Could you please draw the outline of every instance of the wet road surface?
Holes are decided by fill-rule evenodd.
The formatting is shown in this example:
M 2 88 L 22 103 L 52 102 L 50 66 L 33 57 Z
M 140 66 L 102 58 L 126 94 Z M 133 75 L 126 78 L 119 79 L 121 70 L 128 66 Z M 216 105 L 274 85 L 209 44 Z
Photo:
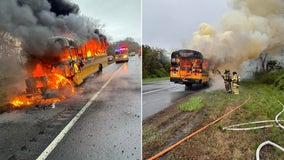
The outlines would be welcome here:
M 140 81 L 141 74 L 139 73 L 140 69 L 140 64 L 134 61 L 138 57 L 131 57 L 128 63 L 122 64 L 122 67 L 117 76 L 116 76 L 99 96 L 97 100 L 92 104 L 88 110 L 75 125 L 70 132 L 48 158 L 49 160 L 58 159 L 64 160 L 75 159 L 107 159 L 111 160 L 114 159 L 141 159 L 141 108 L 140 110 L 141 102 L 141 85 Z
M 157 113 L 162 110 L 175 103 L 179 100 L 191 94 L 196 91 L 185 90 L 185 86 L 180 84 L 176 84 L 171 82 L 168 80 L 162 80 L 164 81 L 152 82 L 143 84 L 142 89 L 142 104 L 143 120 L 156 113 Z
M 73 127 L 66 135 L 56 148 L 51 153 L 48 157 L 48 159 L 107 159 L 141 159 L 141 61 L 138 56 L 131 57 L 128 63 L 111 64 L 104 69 L 102 74 L 97 74 L 87 79 L 84 84 L 76 88 L 78 94 L 70 98 L 55 104 L 55 109 L 50 106 L 41 107 L 35 106 L 25 109 L 4 113 L 0 115 L 0 125 L 1 129 L 0 136 L 0 151 L 1 149 L 0 159 L 18 160 L 25 159 L 36 159 L 42 152 L 78 112 L 115 72 L 119 72 L 98 96 Z

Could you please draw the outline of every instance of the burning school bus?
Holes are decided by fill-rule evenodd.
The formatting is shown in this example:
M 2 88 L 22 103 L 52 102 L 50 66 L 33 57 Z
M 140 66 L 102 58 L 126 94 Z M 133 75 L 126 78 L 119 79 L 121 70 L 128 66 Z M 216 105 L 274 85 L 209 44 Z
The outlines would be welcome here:
M 15 97 L 12 101 L 12 104 L 17 107 L 18 106 L 22 106 L 29 105 L 37 103 L 43 103 L 56 102 L 63 98 L 67 95 L 73 94 L 75 91 L 73 85 L 80 85 L 86 77 L 96 72 L 101 72 L 103 68 L 108 65 L 106 51 L 107 44 L 105 39 L 103 43 L 100 41 L 100 45 L 96 38 L 91 38 L 84 44 L 80 45 L 74 40 L 70 38 L 57 36 L 59 37 L 53 37 L 49 39 L 49 48 L 47 52 L 52 52 L 41 57 L 29 57 L 27 62 L 25 64 L 28 78 L 25 80 L 26 86 L 26 93 L 23 95 Z
M 170 81 L 175 83 L 184 84 L 188 87 L 191 88 L 193 84 L 203 84 L 204 86 L 208 86 L 209 84 L 209 67 L 208 60 L 204 59 L 202 54 L 200 52 L 192 50 L 179 50 L 172 53 L 171 56 L 170 78 Z

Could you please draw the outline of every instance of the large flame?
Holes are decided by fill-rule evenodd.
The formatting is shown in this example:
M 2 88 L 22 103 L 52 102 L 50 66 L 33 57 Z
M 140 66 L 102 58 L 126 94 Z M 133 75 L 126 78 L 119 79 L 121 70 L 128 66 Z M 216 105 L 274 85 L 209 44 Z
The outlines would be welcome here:
M 45 76 L 47 80 L 47 84 L 45 84 L 41 81 L 39 80 L 35 82 L 36 88 L 47 87 L 48 90 L 57 90 L 61 88 L 68 87 L 71 92 L 70 94 L 74 94 L 75 90 L 73 85 L 71 81 L 62 75 L 60 74 L 61 70 L 52 69 L 53 73 L 47 73 L 42 65 L 38 64 L 37 63 L 35 68 L 32 72 L 32 76 L 35 77 L 40 77 Z M 28 106 L 36 104 L 42 104 L 55 103 L 60 101 L 61 100 L 66 98 L 65 94 L 63 91 L 58 97 L 52 98 L 44 98 L 43 96 L 39 94 L 27 95 L 22 95 L 12 98 L 11 103 L 14 107 L 18 108 L 24 106 Z
M 14 107 L 15 108 L 17 108 L 25 106 L 29 106 L 35 104 L 44 104 L 55 103 L 60 101 L 60 98 L 53 98 L 45 99 L 40 95 L 28 97 L 29 96 L 21 95 L 23 96 L 18 96 L 13 99 L 11 103 Z
M 40 94 L 36 95 L 28 96 L 30 95 L 22 95 L 14 97 L 11 101 L 11 103 L 14 107 L 18 108 L 18 107 L 34 105 L 35 104 L 41 104 L 56 103 L 60 101 L 61 100 L 66 98 L 65 94 L 63 91 L 58 97 L 50 98 L 45 98 L 41 95 Z M 48 89 L 55 90 L 53 89 L 58 89 L 66 87 L 70 87 L 71 94 L 73 94 L 75 93 L 75 89 L 71 81 L 65 77 L 59 74 L 48 75 Z M 39 81 L 37 82 L 36 83 L 37 87 L 42 87 L 45 85 Z

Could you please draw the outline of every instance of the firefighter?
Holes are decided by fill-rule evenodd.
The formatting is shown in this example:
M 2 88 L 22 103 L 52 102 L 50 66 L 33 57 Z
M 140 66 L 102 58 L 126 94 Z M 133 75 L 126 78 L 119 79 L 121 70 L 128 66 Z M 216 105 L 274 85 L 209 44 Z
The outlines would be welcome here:
M 225 90 L 226 88 L 227 93 L 231 93 L 232 92 L 231 81 L 232 81 L 231 76 L 230 70 L 226 69 L 225 70 L 224 75 L 222 75 L 222 76 L 224 80 L 225 86 Z
M 232 82 L 233 90 L 233 94 L 239 94 L 239 77 L 237 73 L 238 72 L 233 72 Z

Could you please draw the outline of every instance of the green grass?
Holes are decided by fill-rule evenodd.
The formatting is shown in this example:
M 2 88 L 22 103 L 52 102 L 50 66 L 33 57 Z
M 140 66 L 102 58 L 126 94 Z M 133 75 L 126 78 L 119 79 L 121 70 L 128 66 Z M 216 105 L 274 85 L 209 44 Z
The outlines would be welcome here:
M 183 111 L 197 111 L 203 106 L 202 99 L 201 97 L 197 96 L 198 97 L 193 97 L 188 101 L 184 103 L 179 106 L 179 109 Z
M 162 77 L 158 78 L 148 78 L 142 79 L 142 83 L 153 82 L 164 80 L 169 80 L 169 77 Z
M 240 95 L 228 94 L 223 90 L 219 90 L 208 92 L 203 91 L 194 97 L 190 98 L 189 101 L 182 104 L 180 108 L 188 107 L 191 108 L 197 108 L 205 107 L 208 109 L 214 108 L 218 108 L 222 110 L 225 107 L 233 107 L 240 104 L 246 100 L 250 94 L 251 98 L 250 101 L 241 108 L 246 111 L 247 115 L 240 114 L 236 116 L 237 120 L 241 120 L 242 118 L 251 119 L 260 119 L 266 118 L 273 119 L 275 115 L 281 111 L 283 107 L 276 101 L 279 100 L 284 103 L 283 99 L 284 95 L 284 92 L 271 85 L 253 82 L 242 82 L 240 89 Z M 235 114 L 231 115 L 234 116 Z

